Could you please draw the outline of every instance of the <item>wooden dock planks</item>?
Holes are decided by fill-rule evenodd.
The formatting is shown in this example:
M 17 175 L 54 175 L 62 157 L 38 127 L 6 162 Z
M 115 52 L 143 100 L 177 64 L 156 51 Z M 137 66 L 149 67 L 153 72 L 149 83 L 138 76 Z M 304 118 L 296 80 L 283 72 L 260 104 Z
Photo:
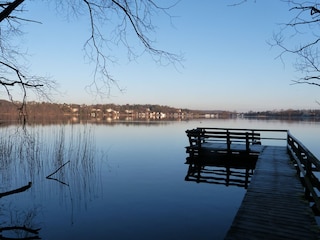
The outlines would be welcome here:
M 320 239 L 320 231 L 308 203 L 304 198 L 304 191 L 294 167 L 290 162 L 290 158 L 285 147 L 271 146 L 265 146 L 260 154 L 257 162 L 256 169 L 243 201 L 233 222 L 231 227 L 228 232 L 225 239 L 300 239 Z

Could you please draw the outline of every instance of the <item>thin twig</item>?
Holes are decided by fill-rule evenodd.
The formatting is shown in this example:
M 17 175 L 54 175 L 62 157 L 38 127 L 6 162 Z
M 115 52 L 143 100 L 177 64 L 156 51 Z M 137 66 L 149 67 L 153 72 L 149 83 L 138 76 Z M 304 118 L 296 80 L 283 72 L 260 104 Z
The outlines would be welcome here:
M 45 178 L 49 179 L 52 175 L 54 175 L 56 173 L 63 167 L 71 161 L 69 159 L 69 161 L 60 166 L 59 168 Z

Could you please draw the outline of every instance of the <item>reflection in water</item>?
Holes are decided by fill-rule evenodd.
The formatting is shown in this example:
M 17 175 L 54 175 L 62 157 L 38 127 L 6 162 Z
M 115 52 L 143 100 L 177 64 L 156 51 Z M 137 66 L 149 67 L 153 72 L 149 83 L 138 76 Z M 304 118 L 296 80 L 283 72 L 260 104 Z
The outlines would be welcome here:
M 32 186 L 24 192 L 0 198 L 0 227 L 25 226 L 32 229 L 40 229 L 38 236 L 43 239 L 171 239 L 223 239 L 232 222 L 245 193 L 245 187 L 225 187 L 227 180 L 226 167 L 218 165 L 225 175 L 214 175 L 222 184 L 194 184 L 184 181 L 188 166 L 182 164 L 187 157 L 183 149 L 187 144 L 185 130 L 200 126 L 286 129 L 290 129 L 313 152 L 319 152 L 318 145 L 320 133 L 319 124 L 299 123 L 288 125 L 282 122 L 250 121 L 238 120 L 210 120 L 182 122 L 146 123 L 133 124 L 124 122 L 119 124 L 57 125 L 28 126 L 26 134 L 15 126 L 0 127 L 0 192 L 6 192 L 26 185 L 32 181 Z M 245 169 L 231 168 L 229 179 L 235 179 L 233 171 L 242 171 L 241 180 L 245 180 Z M 2 234 L 6 237 L 19 237 L 10 235 L 12 231 L 3 230 Z M 207 164 L 204 169 L 217 169 L 218 167 Z M 188 179 L 195 179 L 196 174 L 191 171 Z M 20 237 L 33 235 L 21 231 Z M 51 177 L 58 180 L 45 179 L 52 173 Z M 206 182 L 214 182 L 211 178 Z
M 95 147 L 95 142 L 90 128 L 84 125 L 76 128 L 65 128 L 65 126 L 51 128 L 50 125 L 47 129 L 41 128 L 33 128 L 21 129 L 13 127 L 5 128 L 1 128 L 0 149 L 0 155 L 1 159 L 0 168 L 0 179 L 3 183 L 0 187 L 0 197 L 7 197 L 1 199 L 0 232 L 0 239 L 39 239 L 38 233 L 42 226 L 35 227 L 34 221 L 40 222 L 44 220 L 39 220 L 39 210 L 45 208 L 45 204 L 52 204 L 58 196 L 62 196 L 60 204 L 64 203 L 70 216 L 71 225 L 74 221 L 74 210 L 75 206 L 86 206 L 88 201 L 101 189 L 100 174 L 101 162 L 106 159 L 106 155 Z M 12 186 L 24 186 L 16 189 Z M 22 183 L 30 182 L 26 185 Z M 42 199 L 38 198 L 42 195 Z
M 10 204 L 6 206 L 6 205 L 2 204 L 0 208 L 2 213 L 1 218 L 2 220 L 0 230 L 0 238 L 3 239 L 42 239 L 38 235 L 41 228 L 35 228 L 33 222 L 34 218 L 37 214 L 37 209 L 31 209 L 28 211 L 25 210 L 27 209 L 19 210 L 12 209 L 12 204 L 10 201 Z M 21 193 L 31 188 L 32 184 L 30 181 L 28 184 L 22 187 L 0 193 L 0 198 L 8 196 L 15 194 Z
M 22 187 L 12 190 L 4 192 L 1 192 L 0 194 L 0 198 L 10 195 L 26 191 L 28 189 L 32 186 L 32 184 L 30 181 L 28 184 Z
M 199 183 L 203 183 L 220 184 L 228 186 L 235 186 L 242 187 L 247 189 L 249 183 L 253 174 L 255 167 L 257 159 L 257 155 L 235 154 L 216 153 L 209 155 L 203 156 L 187 157 L 186 162 L 189 166 L 187 174 L 185 178 L 186 181 L 193 181 Z

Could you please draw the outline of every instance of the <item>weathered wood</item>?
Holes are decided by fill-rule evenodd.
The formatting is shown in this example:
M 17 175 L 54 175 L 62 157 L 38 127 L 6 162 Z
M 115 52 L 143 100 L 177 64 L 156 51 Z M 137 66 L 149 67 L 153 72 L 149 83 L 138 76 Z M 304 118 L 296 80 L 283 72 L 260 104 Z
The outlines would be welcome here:
M 259 154 L 257 165 L 246 194 L 232 225 L 225 238 L 228 239 L 320 239 L 320 230 L 315 220 L 314 213 L 320 213 L 320 198 L 318 194 L 320 190 L 320 182 L 318 178 L 314 173 L 320 171 L 320 162 L 304 145 L 290 134 L 288 130 L 246 129 L 199 128 L 192 131 L 198 135 L 192 143 L 195 145 L 187 147 L 191 156 L 196 156 L 196 159 L 202 159 L 214 153 L 226 152 L 230 157 L 229 152 L 241 155 L 241 153 L 254 153 Z M 286 140 L 287 147 L 255 145 L 255 141 L 260 141 L 260 139 L 269 140 Z M 286 138 L 274 137 L 262 137 L 256 132 L 282 132 L 286 133 Z M 218 178 L 207 178 L 203 181 L 216 180 Z M 312 209 L 309 201 L 313 202 Z M 234 137 L 233 141 L 230 136 Z
M 294 161 L 296 165 L 298 176 L 302 176 L 302 181 L 304 186 L 305 192 L 305 199 L 311 199 L 314 203 L 313 208 L 320 216 L 320 198 L 316 189 L 320 191 L 320 183 L 318 179 L 314 174 L 314 172 L 320 172 L 320 163 L 318 159 L 298 140 L 294 137 L 288 132 L 287 142 L 288 144 L 288 152 Z
M 209 151 L 220 150 L 218 151 L 225 150 L 228 152 L 243 152 L 250 153 L 252 144 L 253 145 L 261 144 L 260 133 L 256 132 L 253 130 L 226 129 L 204 128 L 195 128 L 197 129 L 188 130 L 186 131 L 189 141 L 189 146 L 185 148 L 187 148 L 187 152 L 190 156 L 194 156 L 199 154 L 201 150 L 205 150 L 209 148 L 211 150 Z M 214 146 L 212 144 L 218 144 Z M 220 149 L 223 147 L 225 149 Z
M 319 161 L 306 147 L 297 139 L 289 132 L 288 133 L 288 145 L 295 151 L 299 151 L 300 153 L 300 155 L 302 155 L 308 158 L 308 161 L 315 165 L 315 168 L 319 170 L 320 170 L 320 163 Z
M 246 194 L 233 222 L 227 234 L 225 239 L 307 239 L 320 239 L 320 231 L 308 202 L 304 197 L 304 191 L 298 176 L 285 147 L 265 146 L 263 151 L 260 154 L 256 166 L 255 172 L 252 178 Z
M 196 129 L 201 130 L 201 136 L 204 140 L 205 141 L 223 141 L 227 143 L 229 146 L 232 142 L 235 143 L 242 143 L 247 145 L 252 144 L 260 143 L 260 133 L 254 132 L 254 131 L 230 129 L 224 129 L 212 130 L 209 128 L 198 128 Z

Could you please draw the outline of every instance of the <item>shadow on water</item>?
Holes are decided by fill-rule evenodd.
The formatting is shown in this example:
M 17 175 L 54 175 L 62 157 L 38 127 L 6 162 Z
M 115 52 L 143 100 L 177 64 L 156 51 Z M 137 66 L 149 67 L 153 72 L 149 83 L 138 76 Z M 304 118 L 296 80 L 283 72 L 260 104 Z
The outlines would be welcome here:
M 190 156 L 186 158 L 186 164 L 189 165 L 187 174 L 184 181 L 191 181 L 199 183 L 203 183 L 218 184 L 228 186 L 235 186 L 242 187 L 247 189 L 249 183 L 254 172 L 255 167 L 257 159 L 257 155 L 237 154 L 216 153 L 204 156 Z
M 16 127 L 1 128 L 0 147 L 0 179 L 1 183 L 0 192 L 0 208 L 1 212 L 0 217 L 0 239 L 41 239 L 39 232 L 43 227 L 41 223 L 46 216 L 44 211 L 46 204 L 51 205 L 63 199 L 65 205 L 69 212 L 71 225 L 74 221 L 74 211 L 75 207 L 85 207 L 87 203 L 98 190 L 99 192 L 101 187 L 100 174 L 101 168 L 100 163 L 106 159 L 106 154 L 96 149 L 94 140 L 90 128 L 83 126 L 76 128 L 67 129 L 62 125 L 60 129 L 56 128 L 49 129 L 35 128 L 20 129 Z M 58 196 L 64 196 L 60 200 Z M 45 226 L 45 228 L 50 228 L 50 226 Z
M 12 203 L 12 202 L 6 207 L 3 203 L 0 207 L 2 214 L 1 218 L 2 218 L 3 223 L 1 223 L 0 232 L 0 239 L 41 239 L 39 236 L 39 232 L 41 228 L 34 228 L 33 218 L 37 215 L 37 209 L 31 209 L 27 212 L 26 209 L 18 210 L 19 211 L 11 209 Z M 0 192 L 0 198 L 5 197 L 12 195 L 21 193 L 31 188 L 32 184 L 30 181 L 27 185 L 11 190 L 4 192 Z

